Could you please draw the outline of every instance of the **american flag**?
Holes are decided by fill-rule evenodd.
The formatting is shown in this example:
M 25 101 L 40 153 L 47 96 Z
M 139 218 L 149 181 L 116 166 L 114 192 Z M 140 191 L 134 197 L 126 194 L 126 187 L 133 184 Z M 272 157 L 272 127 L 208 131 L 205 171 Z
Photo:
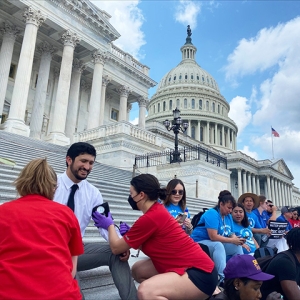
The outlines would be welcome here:
M 273 128 L 271 126 L 272 135 L 275 137 L 280 137 L 279 133 Z

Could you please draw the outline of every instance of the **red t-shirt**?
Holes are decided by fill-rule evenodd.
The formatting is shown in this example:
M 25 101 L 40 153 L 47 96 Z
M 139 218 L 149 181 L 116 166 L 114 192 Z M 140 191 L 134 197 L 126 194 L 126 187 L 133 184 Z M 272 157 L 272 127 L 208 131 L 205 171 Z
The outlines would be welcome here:
M 293 228 L 296 227 L 300 227 L 300 220 L 297 220 L 289 219 L 289 221 Z
M 177 221 L 173 218 L 163 205 L 155 203 L 145 214 L 138 219 L 127 233 L 123 237 L 130 247 L 137 249 L 142 245 L 142 250 L 146 255 L 150 257 L 158 273 L 173 272 L 183 275 L 188 268 L 194 267 L 210 273 L 214 269 L 214 264 L 207 254 L 202 250 L 200 246 L 189 237 L 180 226 Z
M 83 248 L 81 235 L 79 225 L 76 217 L 72 211 L 68 207 L 55 202 L 38 195 L 29 195 L 7 203 L 0 206 L 0 299 L 81 299 L 82 297 L 76 280 L 72 278 L 71 272 L 73 267 L 71 256 L 76 256 L 83 253 Z

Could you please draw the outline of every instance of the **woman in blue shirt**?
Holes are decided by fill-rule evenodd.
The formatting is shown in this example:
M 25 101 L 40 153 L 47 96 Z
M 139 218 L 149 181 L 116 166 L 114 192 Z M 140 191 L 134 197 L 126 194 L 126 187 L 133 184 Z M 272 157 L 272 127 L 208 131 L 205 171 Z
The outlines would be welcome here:
M 245 241 L 245 239 L 236 236 L 232 230 L 233 226 L 233 221 L 231 215 L 232 209 L 236 206 L 236 201 L 229 191 L 225 190 L 220 192 L 217 206 L 206 211 L 201 217 L 191 236 L 196 242 L 201 242 L 209 247 L 210 255 L 214 262 L 218 272 L 220 284 L 223 281 L 224 277 L 223 271 L 226 265 L 226 257 L 229 258 L 237 254 L 243 254 L 242 245 Z
M 233 224 L 233 232 L 234 232 L 236 236 L 240 237 L 245 238 L 246 242 L 242 245 L 244 254 L 247 254 L 254 255 L 255 250 L 259 247 L 257 243 L 253 237 L 253 235 L 246 212 L 244 206 L 239 203 L 235 206 L 235 207 L 232 212 Z
M 163 200 L 163 204 L 169 212 L 178 222 L 186 232 L 186 233 L 191 234 L 193 226 L 191 225 L 190 214 L 186 205 L 186 192 L 185 187 L 183 183 L 180 179 L 173 179 L 167 184 L 166 191 L 167 195 L 165 200 Z M 181 214 L 186 215 L 186 217 L 179 216 Z M 182 222 L 183 218 L 185 220 Z

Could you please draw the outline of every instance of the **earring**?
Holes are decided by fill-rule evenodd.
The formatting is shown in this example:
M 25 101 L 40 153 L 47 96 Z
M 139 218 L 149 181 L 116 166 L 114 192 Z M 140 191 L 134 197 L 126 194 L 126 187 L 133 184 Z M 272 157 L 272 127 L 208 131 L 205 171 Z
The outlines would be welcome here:
M 238 290 L 238 288 L 239 287 L 235 286 L 235 290 Z

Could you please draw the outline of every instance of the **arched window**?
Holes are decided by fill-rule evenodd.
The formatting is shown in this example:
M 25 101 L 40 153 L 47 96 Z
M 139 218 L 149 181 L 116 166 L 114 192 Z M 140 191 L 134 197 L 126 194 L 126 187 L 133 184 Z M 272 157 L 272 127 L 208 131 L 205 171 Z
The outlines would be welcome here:
M 191 125 L 191 136 L 194 140 L 195 138 L 196 126 L 195 128 L 194 124 L 192 127 Z
M 202 102 L 202 99 L 200 99 L 199 102 L 199 109 L 202 110 L 202 104 L 203 106 Z
M 191 77 L 192 81 L 194 77 L 193 76 L 192 74 Z
M 179 110 L 180 106 L 180 100 L 178 98 L 176 101 L 176 106 Z
M 169 110 L 172 110 L 172 100 L 170 100 L 169 103 Z
M 203 75 L 202 78 L 203 83 L 205 80 Z
M 202 126 L 200 128 L 200 141 L 203 142 L 203 130 L 204 130 Z
M 218 113 L 220 113 L 220 105 L 218 103 Z
M 213 101 L 212 106 L 212 111 L 215 112 L 215 103 Z
M 176 79 L 176 74 L 174 77 L 174 82 Z
M 179 80 L 183 79 L 182 78 L 182 75 L 180 73 Z
M 158 112 L 160 112 L 160 103 L 158 103 Z
M 195 110 L 195 99 L 192 99 L 191 105 L 193 110 L 194 108 Z
M 169 83 L 171 81 L 171 77 L 169 77 Z
M 220 145 L 224 144 L 223 143 L 222 138 L 222 131 L 220 129 L 220 139 L 219 137 Z
M 186 80 L 188 77 L 186 73 L 185 78 Z
M 223 105 L 221 111 L 222 111 L 222 115 L 224 115 Z
M 209 111 L 209 101 L 206 101 L 206 110 Z
M 166 109 L 166 102 L 164 100 L 163 105 L 163 111 L 167 110 Z
M 197 80 L 199 80 L 199 75 L 197 75 Z
M 153 112 L 155 115 L 155 104 L 153 107 Z
M 184 108 L 187 108 L 187 99 L 184 99 Z

